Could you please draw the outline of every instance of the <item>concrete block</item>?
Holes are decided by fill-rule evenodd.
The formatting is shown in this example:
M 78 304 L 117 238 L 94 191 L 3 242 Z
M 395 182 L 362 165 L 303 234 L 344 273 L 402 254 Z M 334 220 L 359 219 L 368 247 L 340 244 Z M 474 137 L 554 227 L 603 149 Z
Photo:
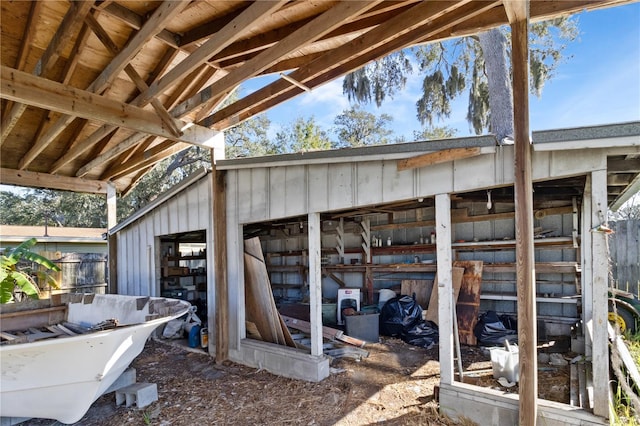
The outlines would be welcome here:
M 31 420 L 31 418 L 15 417 L 0 417 L 0 426 L 11 426 L 15 425 Z
M 121 405 L 124 403 L 127 408 L 135 404 L 138 408 L 142 408 L 158 400 L 157 384 L 153 383 L 136 383 L 120 389 L 116 391 L 116 405 Z
M 116 380 L 103 394 L 103 395 L 108 393 L 113 392 L 122 388 L 136 383 L 136 368 L 130 367 L 123 372 Z

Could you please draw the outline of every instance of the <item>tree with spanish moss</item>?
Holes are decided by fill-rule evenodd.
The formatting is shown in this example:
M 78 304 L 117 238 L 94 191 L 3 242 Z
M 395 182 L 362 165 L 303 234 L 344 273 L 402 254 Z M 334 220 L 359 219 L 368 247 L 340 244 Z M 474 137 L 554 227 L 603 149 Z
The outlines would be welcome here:
M 469 97 L 467 119 L 471 129 L 478 135 L 487 130 L 493 133 L 501 140 L 506 136 L 513 133 L 513 108 L 509 54 L 510 46 L 509 29 L 505 27 L 494 29 L 472 36 L 413 47 L 393 54 L 372 63 L 346 76 L 343 83 L 343 91 L 352 100 L 363 103 L 374 102 L 379 106 L 386 99 L 404 88 L 409 74 L 413 72 L 415 67 L 424 75 L 421 96 L 416 102 L 416 116 L 423 126 L 433 126 L 434 121 L 451 116 L 451 102 L 466 91 Z M 562 18 L 531 24 L 529 29 L 530 67 L 530 87 L 533 94 L 539 96 L 546 82 L 553 78 L 558 65 L 563 61 L 566 43 L 575 40 L 578 34 L 576 18 Z

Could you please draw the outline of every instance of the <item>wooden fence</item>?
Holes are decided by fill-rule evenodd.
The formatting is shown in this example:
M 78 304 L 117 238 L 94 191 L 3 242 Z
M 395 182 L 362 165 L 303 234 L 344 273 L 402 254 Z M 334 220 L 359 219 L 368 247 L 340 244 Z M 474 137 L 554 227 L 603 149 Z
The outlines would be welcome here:
M 640 297 L 640 220 L 630 220 L 611 222 L 610 224 L 615 233 L 610 236 L 609 241 L 609 245 L 611 260 L 611 264 L 612 278 L 615 286 L 622 290 L 631 292 Z
M 56 280 L 60 288 L 60 290 L 50 289 L 51 293 L 70 292 L 80 292 L 105 293 L 108 279 L 107 255 L 99 253 L 71 253 L 49 252 L 40 252 L 40 254 L 53 261 L 56 265 L 60 267 L 61 271 L 51 274 Z M 41 282 L 39 286 L 43 289 L 48 290 L 46 284 Z

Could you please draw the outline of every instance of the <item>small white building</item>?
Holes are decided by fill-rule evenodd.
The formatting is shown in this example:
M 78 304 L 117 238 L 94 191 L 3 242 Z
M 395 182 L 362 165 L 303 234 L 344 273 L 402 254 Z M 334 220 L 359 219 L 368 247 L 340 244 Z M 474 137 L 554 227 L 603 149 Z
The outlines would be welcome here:
M 215 353 L 216 331 L 226 333 L 229 359 L 286 376 L 317 381 L 329 376 L 329 361 L 322 353 L 322 298 L 334 298 L 337 287 L 362 287 L 363 303 L 375 304 L 377 291 L 395 286 L 404 278 L 433 280 L 437 274 L 439 294 L 451 294 L 452 260 L 481 260 L 485 263 L 479 309 L 513 313 L 516 306 L 516 284 L 513 146 L 498 145 L 492 136 L 476 137 L 219 161 L 216 165 L 218 176 L 224 176 L 226 227 L 227 321 L 210 325 L 210 353 Z M 625 192 L 613 187 L 616 173 L 624 173 L 625 160 L 634 163 L 640 155 L 640 122 L 533 133 L 532 176 L 534 183 L 535 249 L 537 310 L 548 334 L 567 334 L 571 325 L 582 320 L 585 354 L 592 357 L 596 405 L 607 395 L 608 379 L 598 372 L 608 372 L 607 326 L 607 255 L 604 234 L 592 231 L 607 222 L 607 206 L 620 203 L 638 190 L 638 180 L 624 184 Z M 117 291 L 124 294 L 149 295 L 171 294 L 178 287 L 182 297 L 206 304 L 208 319 L 216 317 L 215 248 L 213 225 L 214 175 L 204 172 L 187 180 L 109 232 L 117 236 Z M 308 301 L 312 328 L 312 353 L 247 338 L 245 319 L 243 238 L 260 235 L 264 253 L 274 267 L 271 272 L 275 296 Z M 454 381 L 451 299 L 440 295 L 439 308 L 441 381 L 440 408 L 449 415 L 496 416 L 517 421 L 518 399 Z M 554 425 L 566 422 L 566 405 L 540 401 L 538 414 Z M 377 280 L 377 267 L 402 264 L 396 277 Z M 572 409 L 576 424 L 598 420 L 589 413 Z M 371 246 L 373 236 L 391 244 L 381 248 Z M 434 246 L 423 241 L 434 231 L 438 242 Z M 412 269 L 417 255 L 421 266 Z

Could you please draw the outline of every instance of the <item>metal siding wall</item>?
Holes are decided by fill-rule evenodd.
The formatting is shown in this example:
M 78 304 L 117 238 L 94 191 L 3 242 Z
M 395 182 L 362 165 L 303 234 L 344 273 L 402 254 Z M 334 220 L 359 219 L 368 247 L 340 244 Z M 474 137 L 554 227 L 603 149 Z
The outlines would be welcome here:
M 308 165 L 307 184 L 307 190 L 309 194 L 308 199 L 308 210 L 313 212 L 325 210 L 329 199 L 328 180 L 328 174 L 329 166 L 325 164 L 320 165 Z
M 287 184 L 287 168 L 283 167 L 277 167 L 269 169 L 269 177 L 268 181 L 269 185 L 269 190 L 268 192 L 269 196 L 268 203 L 271 214 L 277 217 L 283 217 L 287 216 L 286 211 L 286 205 L 289 200 L 287 198 L 287 193 L 290 189 Z
M 342 163 L 340 164 L 333 164 L 329 165 L 327 180 L 328 192 L 328 210 L 342 209 L 353 205 L 353 189 L 352 185 L 353 179 L 353 168 L 351 163 Z
M 358 168 L 356 181 L 358 189 L 356 201 L 358 205 L 367 205 L 374 204 L 379 202 L 379 192 L 382 187 L 383 173 L 383 165 L 379 162 L 366 162 L 358 165 Z

